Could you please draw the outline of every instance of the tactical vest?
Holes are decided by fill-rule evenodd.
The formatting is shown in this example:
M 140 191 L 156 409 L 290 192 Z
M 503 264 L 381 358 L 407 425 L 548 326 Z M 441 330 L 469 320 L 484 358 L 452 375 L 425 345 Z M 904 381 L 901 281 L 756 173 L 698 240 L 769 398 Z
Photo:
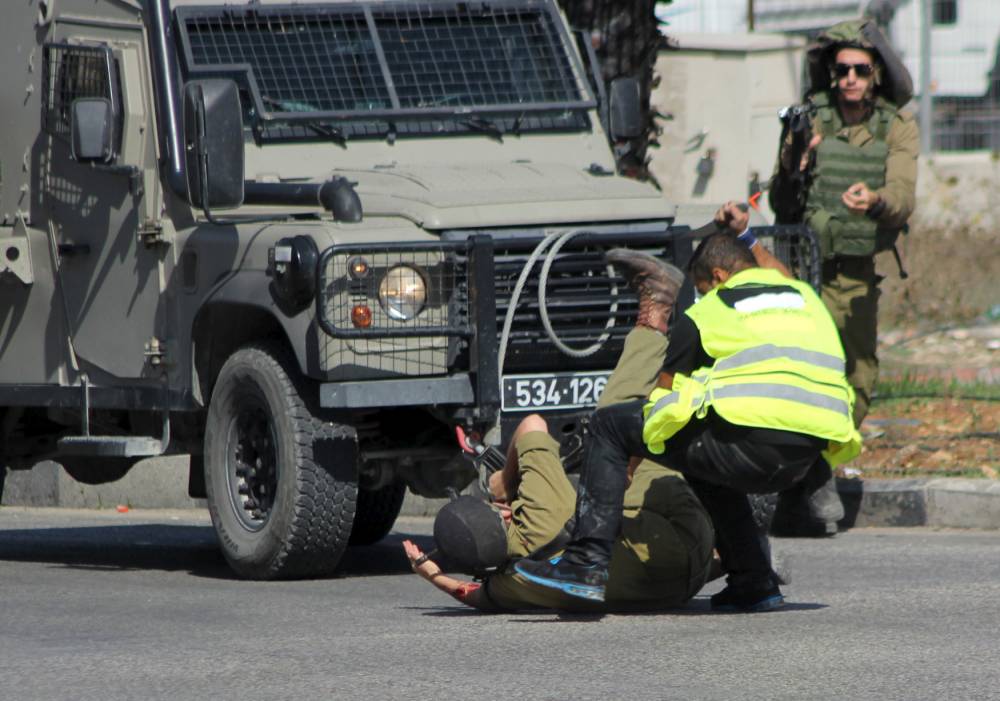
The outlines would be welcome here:
M 701 368 L 690 375 L 674 374 L 672 389 L 655 389 L 645 407 L 644 440 L 651 452 L 663 453 L 665 442 L 693 418 L 704 419 L 710 407 L 722 418 L 734 425 L 791 431 L 831 441 L 825 455 L 832 466 L 850 460 L 860 452 L 860 438 L 852 419 L 854 394 L 845 377 L 845 356 L 834 322 L 820 299 L 807 284 L 786 278 L 774 270 L 751 268 L 733 276 L 686 311 L 697 327 L 705 350 L 715 361 L 711 368 Z M 743 299 L 730 306 L 719 295 L 719 291 L 747 286 L 780 288 L 779 292 L 766 292 Z
M 812 99 L 817 108 L 813 129 L 824 137 L 816 149 L 816 161 L 807 201 L 807 220 L 819 235 L 822 254 L 826 259 L 837 255 L 854 256 L 869 256 L 887 247 L 882 241 L 895 238 L 895 232 L 879 232 L 877 222 L 862 214 L 851 213 L 841 199 L 843 193 L 854 183 L 862 181 L 873 191 L 885 185 L 885 174 L 888 152 L 887 135 L 898 110 L 882 98 L 878 98 L 871 116 L 865 125 L 874 138 L 862 147 L 852 145 L 838 135 L 845 127 L 837 109 L 831 104 L 828 93 L 820 93 Z

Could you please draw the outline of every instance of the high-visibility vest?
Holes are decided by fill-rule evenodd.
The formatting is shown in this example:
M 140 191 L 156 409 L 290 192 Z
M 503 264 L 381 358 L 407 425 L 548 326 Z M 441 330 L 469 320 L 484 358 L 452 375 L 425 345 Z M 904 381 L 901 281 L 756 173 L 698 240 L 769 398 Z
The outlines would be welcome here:
M 704 419 L 710 406 L 723 419 L 735 425 L 789 431 L 831 441 L 825 456 L 833 466 L 854 458 L 860 451 L 861 439 L 851 418 L 855 394 L 845 378 L 845 356 L 834 322 L 820 299 L 807 284 L 789 279 L 774 270 L 751 268 L 735 274 L 686 311 L 700 332 L 702 345 L 715 364 L 687 375 L 675 373 L 671 389 L 659 388 L 653 391 L 645 408 L 644 440 L 651 452 L 663 453 L 665 442 L 693 418 Z M 725 290 L 743 290 L 761 288 L 761 293 L 727 304 L 719 293 Z

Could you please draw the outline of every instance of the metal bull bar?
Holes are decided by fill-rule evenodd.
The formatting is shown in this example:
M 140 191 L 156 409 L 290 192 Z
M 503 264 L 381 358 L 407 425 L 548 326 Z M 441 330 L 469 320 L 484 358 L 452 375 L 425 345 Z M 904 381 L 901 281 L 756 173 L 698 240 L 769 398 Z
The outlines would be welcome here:
M 385 379 L 331 382 L 321 387 L 321 404 L 341 408 L 439 404 L 471 407 L 477 421 L 489 422 L 497 418 L 501 408 L 499 322 L 497 308 L 497 273 L 494 256 L 495 240 L 489 234 L 477 234 L 464 239 L 374 244 L 358 243 L 332 246 L 320 255 L 317 274 L 316 317 L 319 328 L 350 358 L 332 360 L 328 368 L 358 363 L 358 357 Z M 818 289 L 820 281 L 820 254 L 815 235 L 803 225 L 753 227 L 756 236 L 798 276 Z M 402 264 L 414 268 L 422 278 L 427 293 L 422 310 L 411 319 L 395 319 L 379 303 L 379 284 L 389 270 Z M 690 254 L 692 239 L 690 232 L 676 231 L 667 253 L 682 268 Z M 591 234 L 581 237 L 588 245 L 630 245 L 628 234 Z M 545 237 L 532 241 L 523 239 L 529 251 Z M 691 295 L 683 294 L 677 303 L 682 309 Z M 629 324 L 624 317 L 618 323 Z

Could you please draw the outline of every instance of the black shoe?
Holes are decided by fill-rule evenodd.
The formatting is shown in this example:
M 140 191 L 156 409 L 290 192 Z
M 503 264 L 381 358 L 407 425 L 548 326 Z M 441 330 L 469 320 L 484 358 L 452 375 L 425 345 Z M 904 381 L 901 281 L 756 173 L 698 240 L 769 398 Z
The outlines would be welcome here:
M 838 531 L 838 522 L 843 516 L 843 508 L 835 491 L 831 494 L 829 487 L 824 487 L 810 495 L 801 485 L 795 485 L 779 495 L 770 530 L 771 534 L 780 537 L 818 538 L 835 536 Z M 825 500 L 827 503 L 817 503 Z
M 819 459 L 809 470 L 801 481 L 780 493 L 775 510 L 771 528 L 772 535 L 788 537 L 831 537 L 838 533 L 838 522 L 844 518 L 845 512 L 837 487 L 836 479 L 825 461 Z
M 777 584 L 768 582 L 758 586 L 744 585 L 738 586 L 730 585 L 718 593 L 712 596 L 710 600 L 712 610 L 726 612 L 754 613 L 767 611 L 779 608 L 784 605 L 784 598 Z
M 608 576 L 606 567 L 597 565 L 584 566 L 574 565 L 563 560 L 561 555 L 548 560 L 535 561 L 526 559 L 519 561 L 514 568 L 516 572 L 535 584 L 559 590 L 572 596 L 593 601 L 603 602 L 605 598 L 605 590 Z
M 771 534 L 778 537 L 789 538 L 828 538 L 838 535 L 838 524 L 834 521 L 817 521 L 805 516 L 786 518 L 777 515 L 772 525 Z

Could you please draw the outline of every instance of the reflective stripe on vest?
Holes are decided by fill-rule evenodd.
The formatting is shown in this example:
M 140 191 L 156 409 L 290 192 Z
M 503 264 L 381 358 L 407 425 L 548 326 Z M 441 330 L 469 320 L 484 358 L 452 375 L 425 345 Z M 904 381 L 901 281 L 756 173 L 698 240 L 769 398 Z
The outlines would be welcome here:
M 817 408 L 832 411 L 842 415 L 847 419 L 851 419 L 850 404 L 846 401 L 797 387 L 775 383 L 758 382 L 733 385 L 708 390 L 712 400 L 736 398 L 782 399 Z
M 821 409 L 833 411 L 850 419 L 851 413 L 849 402 L 815 392 L 792 386 L 776 383 L 756 382 L 758 383 L 743 383 L 710 389 L 693 397 L 688 408 L 696 411 L 706 401 L 713 401 L 717 399 L 737 398 L 781 399 L 791 401 Z M 681 393 L 672 391 L 653 402 L 647 413 L 653 414 L 678 401 Z
M 780 347 L 769 344 L 746 349 L 719 361 L 714 365 L 715 371 L 727 371 L 751 364 L 781 358 L 802 362 L 842 373 L 846 372 L 843 358 L 821 352 L 786 346 Z

